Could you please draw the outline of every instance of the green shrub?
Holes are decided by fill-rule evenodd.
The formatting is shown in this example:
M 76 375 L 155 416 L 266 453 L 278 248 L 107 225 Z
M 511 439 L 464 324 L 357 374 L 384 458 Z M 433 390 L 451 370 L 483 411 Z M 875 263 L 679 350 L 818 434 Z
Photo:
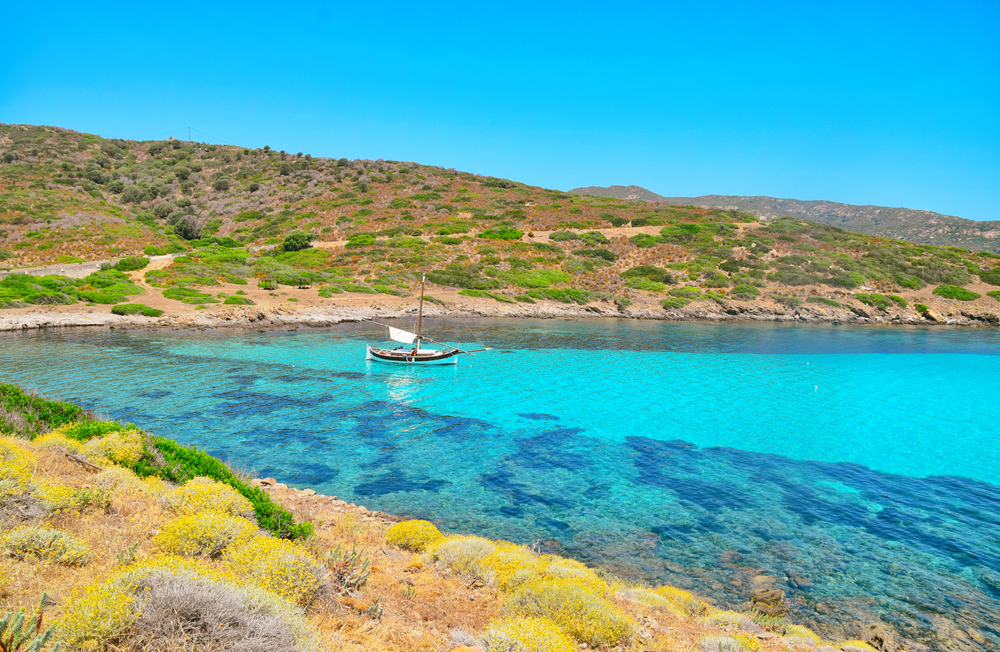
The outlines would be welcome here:
M 285 252 L 294 252 L 309 248 L 311 241 L 315 239 L 315 235 L 301 231 L 297 231 L 286 235 L 280 248 Z
M 345 248 L 352 249 L 373 245 L 376 240 L 375 236 L 369 233 L 359 233 L 351 236 L 345 245 Z
M 560 242 L 576 240 L 582 240 L 581 236 L 575 232 L 562 230 L 564 231 L 556 231 L 550 234 L 549 239 L 556 242 Z
M 626 286 L 632 288 L 652 292 L 658 292 L 662 291 L 667 287 L 662 283 L 656 282 L 644 277 L 634 277 L 626 279 Z
M 352 283 L 344 283 L 343 286 L 344 291 L 354 293 L 358 293 L 375 294 L 379 293 L 377 289 L 365 285 Z
M 673 309 L 678 309 L 689 304 L 691 300 L 680 297 L 667 297 L 661 304 L 663 308 L 668 310 Z
M 143 251 L 146 256 L 160 256 L 172 253 L 180 253 L 188 250 L 188 248 L 179 243 L 172 243 L 163 247 L 153 246 L 146 246 Z
M 485 230 L 477 235 L 480 238 L 488 239 L 511 240 L 520 240 L 524 235 L 523 231 L 507 226 L 499 226 Z
M 234 296 L 229 296 L 222 302 L 226 305 L 256 305 L 254 301 L 244 297 Z
M 897 295 L 887 295 L 889 299 L 899 305 L 900 307 L 905 308 L 908 306 L 908 302 L 903 298 Z
M 546 253 L 562 254 L 562 250 L 559 246 L 548 243 L 532 242 L 528 244 L 532 249 Z
M 923 313 L 930 309 L 927 305 L 923 304 L 917 304 L 916 303 L 915 308 L 917 311 Z
M 958 286 L 948 285 L 941 285 L 933 291 L 933 294 L 946 298 L 964 301 L 971 301 L 979 298 L 981 295 L 977 293 Z
M 613 262 L 617 260 L 618 256 L 609 250 L 601 248 L 596 249 L 580 249 L 572 251 L 576 255 L 581 256 L 598 258 L 609 262 Z
M 1000 290 L 995 290 L 997 291 L 988 291 L 986 294 L 987 296 L 992 297 L 1000 301 Z
M 759 296 L 760 292 L 759 288 L 748 284 L 739 284 L 733 288 L 731 295 L 733 298 L 745 300 L 751 300 L 756 298 Z
M 857 293 L 854 297 L 866 305 L 870 305 L 884 311 L 890 307 L 892 303 L 891 299 L 883 295 L 876 293 L 867 294 L 865 293 Z
M 568 283 L 572 278 L 568 273 L 557 270 L 536 270 L 512 269 L 502 274 L 502 278 L 508 282 L 519 287 L 528 288 L 547 288 L 553 284 Z
M 187 304 L 203 304 L 220 303 L 217 299 L 213 298 L 210 294 L 199 292 L 190 288 L 180 287 L 172 287 L 163 291 L 164 298 L 180 301 Z
M 630 242 L 634 245 L 641 248 L 649 248 L 661 243 L 660 239 L 654 236 L 646 234 L 638 234 L 630 237 Z
M 766 614 L 756 610 L 751 610 L 749 614 L 750 618 L 759 626 L 768 631 L 783 636 L 788 632 L 788 623 L 779 617 Z
M 339 294 L 344 293 L 343 288 L 336 286 L 323 286 L 318 292 L 318 296 L 322 298 L 331 298 L 333 294 Z
M 87 544 L 66 531 L 40 526 L 16 527 L 0 537 L 0 547 L 9 554 L 22 560 L 40 562 L 50 562 L 65 565 L 82 566 L 90 560 L 90 550 Z
M 622 272 L 621 276 L 625 278 L 645 278 L 651 281 L 664 284 L 671 284 L 675 281 L 669 271 L 660 267 L 648 265 L 634 267 Z
M 828 298 L 822 297 L 810 297 L 806 299 L 806 302 L 811 303 L 818 303 L 835 307 L 841 307 L 840 303 L 834 300 Z
M 774 296 L 773 300 L 786 306 L 794 308 L 802 304 L 802 300 L 794 297 L 780 296 Z
M 589 231 L 580 235 L 580 239 L 584 241 L 584 243 L 591 247 L 607 244 L 611 241 L 599 231 Z
M 569 289 L 562 289 L 544 288 L 531 290 L 526 293 L 529 297 L 540 299 L 548 299 L 558 301 L 564 303 L 576 303 L 583 306 L 591 300 L 591 293 L 587 291 L 573 288 Z
M 509 303 L 514 303 L 515 300 L 505 295 L 493 293 L 488 291 L 471 289 L 463 289 L 458 292 L 458 294 L 471 297 L 480 298 L 490 298 L 500 302 Z
M 464 266 L 456 264 L 452 264 L 443 270 L 432 270 L 427 273 L 427 280 L 438 285 L 483 290 L 500 288 L 503 284 L 502 280 L 486 277 L 481 274 L 482 265 L 472 265 Z
M 140 314 L 147 317 L 158 317 L 162 315 L 164 311 L 148 307 L 142 304 L 122 304 L 114 305 L 111 309 L 112 314 L 127 316 L 127 315 Z
M 980 271 L 979 276 L 981 281 L 991 285 L 1000 286 L 1000 266 L 987 271 Z
M 144 257 L 134 256 L 128 256 L 122 258 L 115 264 L 114 268 L 119 271 L 123 272 L 136 271 L 143 269 L 148 265 L 149 259 Z
M 37 435 L 49 432 L 58 427 L 85 419 L 86 415 L 83 409 L 75 404 L 53 401 L 28 394 L 16 385 L 4 383 L 0 383 L 0 434 L 16 435 L 32 439 Z
M 690 286 L 683 286 L 681 287 L 673 288 L 669 290 L 669 294 L 672 296 L 695 301 L 702 299 L 702 293 L 698 288 Z

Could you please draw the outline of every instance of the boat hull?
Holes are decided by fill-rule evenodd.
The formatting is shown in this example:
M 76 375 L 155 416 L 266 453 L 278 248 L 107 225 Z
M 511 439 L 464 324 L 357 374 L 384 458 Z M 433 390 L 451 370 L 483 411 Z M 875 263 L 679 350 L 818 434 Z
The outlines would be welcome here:
M 366 349 L 366 359 L 395 364 L 400 364 L 420 366 L 437 365 L 457 365 L 458 359 L 458 351 L 447 351 L 425 350 L 416 355 L 412 355 L 412 351 L 392 350 L 369 346 Z

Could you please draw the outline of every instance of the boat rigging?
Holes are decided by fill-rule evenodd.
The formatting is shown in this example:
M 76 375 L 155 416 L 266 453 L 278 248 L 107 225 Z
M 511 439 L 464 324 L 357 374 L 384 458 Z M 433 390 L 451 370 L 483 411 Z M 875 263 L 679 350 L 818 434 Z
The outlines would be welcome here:
M 366 346 L 366 359 L 401 364 L 442 364 L 457 365 L 459 355 L 492 350 L 485 348 L 466 350 L 440 342 L 422 334 L 422 313 L 426 278 L 424 274 L 421 283 L 421 289 L 416 334 L 387 324 L 369 320 L 371 322 L 389 328 L 389 340 L 413 346 L 398 346 L 390 349 L 374 346 L 370 344 Z M 428 349 L 421 346 L 422 341 L 431 342 L 447 348 L 437 349 Z

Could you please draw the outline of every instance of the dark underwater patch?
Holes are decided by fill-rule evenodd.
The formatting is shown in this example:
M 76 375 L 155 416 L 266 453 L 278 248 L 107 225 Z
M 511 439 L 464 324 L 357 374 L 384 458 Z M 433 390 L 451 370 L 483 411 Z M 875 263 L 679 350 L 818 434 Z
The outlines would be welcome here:
M 427 491 L 436 492 L 442 488 L 451 484 L 449 481 L 437 479 L 422 481 L 414 480 L 406 477 L 405 473 L 400 468 L 392 468 L 382 475 L 367 482 L 355 486 L 354 491 L 356 495 L 365 497 L 380 496 L 391 493 L 400 492 Z
M 522 418 L 538 421 L 552 421 L 561 419 L 560 417 L 552 415 L 540 413 L 523 413 L 516 415 Z
M 154 400 L 169 396 L 173 394 L 173 392 L 166 390 L 149 390 L 147 391 L 141 392 L 137 395 L 140 397 Z
M 539 470 L 548 470 L 556 468 L 572 471 L 579 471 L 593 466 L 593 462 L 580 451 L 586 448 L 585 438 L 579 436 L 584 430 L 580 428 L 562 428 L 542 432 L 534 436 L 516 440 L 518 451 L 510 456 L 510 460 L 522 467 Z

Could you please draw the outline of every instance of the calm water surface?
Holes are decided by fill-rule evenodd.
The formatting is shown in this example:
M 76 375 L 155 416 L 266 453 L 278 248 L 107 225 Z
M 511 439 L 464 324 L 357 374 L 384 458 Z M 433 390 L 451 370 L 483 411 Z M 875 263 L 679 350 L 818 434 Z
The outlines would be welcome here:
M 772 575 L 789 596 L 792 619 L 813 625 L 828 637 L 856 636 L 858 622 L 882 621 L 935 649 L 995 649 L 1000 636 L 1000 332 L 985 330 L 674 324 L 616 321 L 476 321 L 432 323 L 436 339 L 481 342 L 497 350 L 462 360 L 458 368 L 408 369 L 364 361 L 363 342 L 383 338 L 383 329 L 353 325 L 319 331 L 207 334 L 86 330 L 0 335 L 0 378 L 99 410 L 289 482 L 393 513 L 429 518 L 447 531 L 480 533 L 530 544 L 607 567 L 624 576 L 685 586 L 734 607 L 746 606 L 755 575 Z

